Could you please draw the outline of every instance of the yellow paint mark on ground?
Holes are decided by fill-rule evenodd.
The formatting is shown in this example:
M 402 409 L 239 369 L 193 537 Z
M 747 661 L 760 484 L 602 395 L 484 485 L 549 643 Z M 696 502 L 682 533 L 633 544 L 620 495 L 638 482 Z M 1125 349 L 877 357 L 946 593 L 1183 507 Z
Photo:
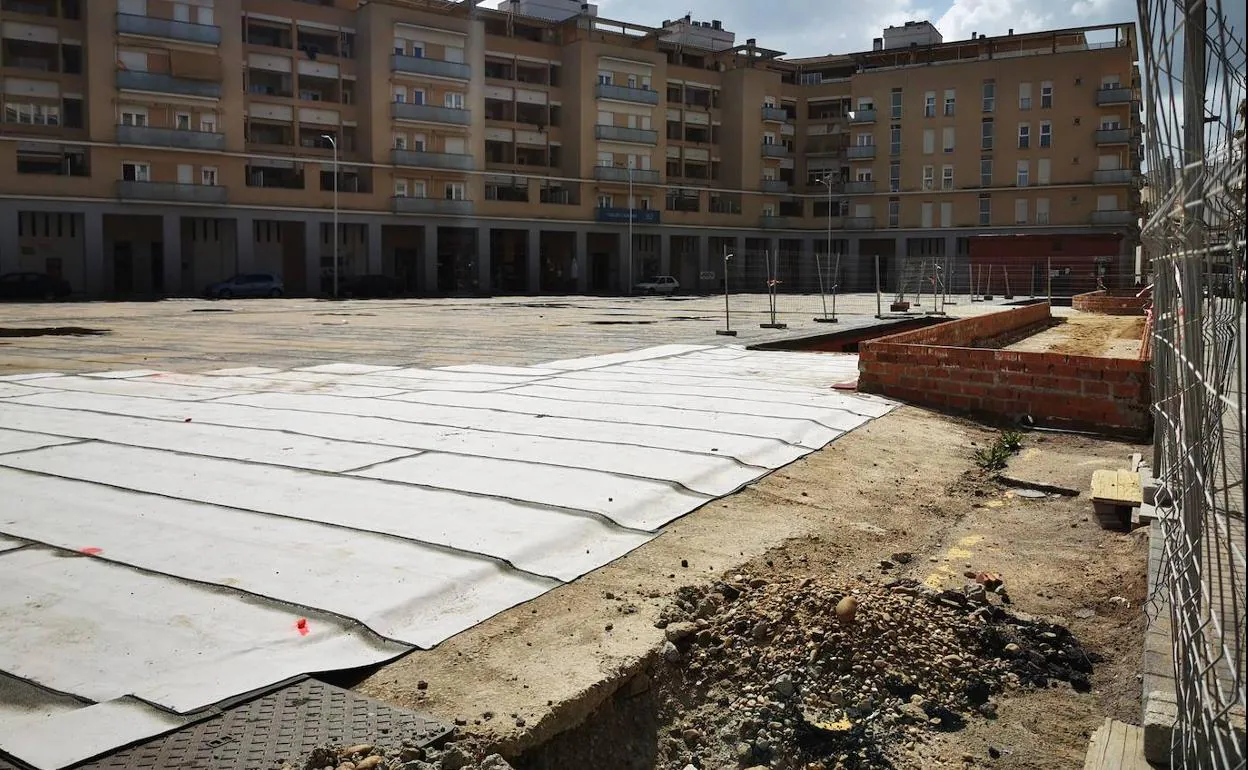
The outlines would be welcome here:
M 929 587 L 935 589 L 939 589 L 946 579 L 956 575 L 952 562 L 956 561 L 963 562 L 975 554 L 971 548 L 983 540 L 983 535 L 971 534 L 960 539 L 948 549 L 942 561 L 937 567 L 923 582 Z

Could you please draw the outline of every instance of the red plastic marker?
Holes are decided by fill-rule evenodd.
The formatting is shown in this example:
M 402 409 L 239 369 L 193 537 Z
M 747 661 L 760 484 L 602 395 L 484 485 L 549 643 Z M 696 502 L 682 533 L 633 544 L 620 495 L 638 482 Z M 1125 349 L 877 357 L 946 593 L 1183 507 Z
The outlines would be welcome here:
M 98 547 L 86 547 L 79 549 L 80 553 L 87 555 L 96 555 L 102 553 L 102 549 Z
M 309 632 L 307 618 L 300 618 L 295 624 L 298 631 L 301 635 L 306 636 Z

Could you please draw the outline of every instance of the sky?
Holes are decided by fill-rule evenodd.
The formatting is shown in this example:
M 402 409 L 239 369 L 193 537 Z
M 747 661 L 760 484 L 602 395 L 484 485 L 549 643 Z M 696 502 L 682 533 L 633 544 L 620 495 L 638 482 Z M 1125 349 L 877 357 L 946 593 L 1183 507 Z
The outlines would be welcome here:
M 737 34 L 738 44 L 753 36 L 762 47 L 784 51 L 789 58 L 870 50 L 873 38 L 881 36 L 883 28 L 910 20 L 931 20 L 946 40 L 969 39 L 972 32 L 990 35 L 1006 34 L 1011 27 L 1017 33 L 1068 27 L 1133 21 L 1136 17 L 1136 0 L 674 0 L 597 0 L 599 16 L 658 27 L 664 19 L 678 18 L 690 11 L 696 20 L 722 19 L 724 26 Z

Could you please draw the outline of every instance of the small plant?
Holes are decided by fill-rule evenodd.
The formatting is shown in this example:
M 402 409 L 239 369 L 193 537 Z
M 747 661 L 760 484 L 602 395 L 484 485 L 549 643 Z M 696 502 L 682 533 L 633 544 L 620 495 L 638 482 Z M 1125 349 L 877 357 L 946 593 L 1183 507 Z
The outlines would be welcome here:
M 1006 468 L 1010 457 L 1022 448 L 1022 435 L 1019 431 L 1007 430 L 998 435 L 989 446 L 976 450 L 974 454 L 974 459 L 977 465 L 984 471 L 998 471 Z

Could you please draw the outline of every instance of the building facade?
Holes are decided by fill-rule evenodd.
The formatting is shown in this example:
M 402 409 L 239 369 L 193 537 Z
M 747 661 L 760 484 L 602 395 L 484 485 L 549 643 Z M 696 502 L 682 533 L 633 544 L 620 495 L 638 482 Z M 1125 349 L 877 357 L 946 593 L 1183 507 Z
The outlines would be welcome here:
M 1133 24 L 913 45 L 811 59 L 786 59 L 711 22 L 677 19 L 652 28 L 598 18 L 589 4 L 543 0 L 542 18 L 465 3 L 399 0 L 1 0 L 3 116 L 0 126 L 0 272 L 33 271 L 58 274 L 87 296 L 190 295 L 233 273 L 279 273 L 291 294 L 324 294 L 333 275 L 389 274 L 414 293 L 620 291 L 654 273 L 675 275 L 688 290 L 719 288 L 723 253 L 740 255 L 730 268 L 746 276 L 763 253 L 785 253 L 794 287 L 815 275 L 816 254 L 846 254 L 846 289 L 865 288 L 865 255 L 967 255 L 972 236 L 1004 233 L 1117 232 L 1130 255 L 1138 216 L 1140 89 Z

